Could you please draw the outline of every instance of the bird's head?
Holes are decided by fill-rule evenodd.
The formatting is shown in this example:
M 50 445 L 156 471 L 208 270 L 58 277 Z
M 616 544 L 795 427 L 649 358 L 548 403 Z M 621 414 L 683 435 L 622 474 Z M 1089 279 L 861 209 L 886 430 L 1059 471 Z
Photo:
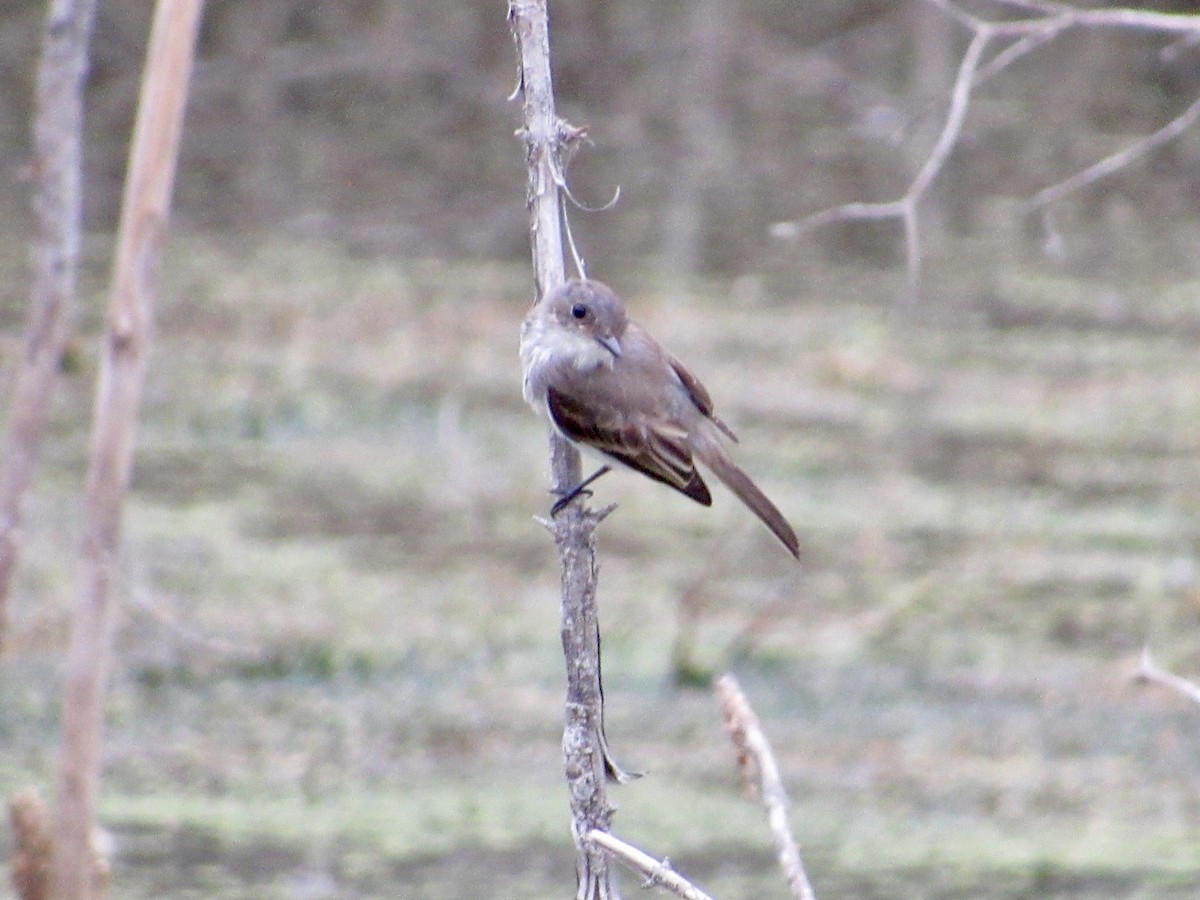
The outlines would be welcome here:
M 622 355 L 621 340 L 626 328 L 628 319 L 624 303 L 609 287 L 599 281 L 589 280 L 573 280 L 567 282 L 549 295 L 545 302 L 549 313 L 559 325 L 596 341 L 617 359 Z

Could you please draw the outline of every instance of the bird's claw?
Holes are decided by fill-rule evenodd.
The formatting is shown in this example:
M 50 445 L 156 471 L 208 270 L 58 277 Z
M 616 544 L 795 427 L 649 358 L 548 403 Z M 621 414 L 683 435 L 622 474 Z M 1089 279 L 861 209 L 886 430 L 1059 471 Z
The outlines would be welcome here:
M 574 500 L 578 497 L 591 497 L 593 493 L 590 489 L 584 488 L 576 488 L 567 491 L 561 495 L 557 501 L 552 506 L 550 512 L 551 517 L 555 517 Z M 552 493 L 558 493 L 553 490 Z

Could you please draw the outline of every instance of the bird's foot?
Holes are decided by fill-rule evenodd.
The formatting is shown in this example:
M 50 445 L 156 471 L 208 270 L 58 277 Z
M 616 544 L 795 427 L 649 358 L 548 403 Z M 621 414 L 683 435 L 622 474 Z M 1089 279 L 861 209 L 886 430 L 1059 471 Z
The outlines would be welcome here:
M 555 516 L 570 503 L 579 496 L 591 496 L 592 492 L 587 489 L 590 484 L 611 470 L 610 466 L 604 465 L 572 488 L 562 491 L 552 489 L 551 493 L 561 495 L 551 508 L 551 517 Z
M 574 500 L 578 497 L 591 497 L 594 493 L 581 484 L 564 492 L 554 491 L 550 492 L 554 494 L 559 495 L 559 499 L 552 505 L 550 513 L 552 518 L 556 516 Z

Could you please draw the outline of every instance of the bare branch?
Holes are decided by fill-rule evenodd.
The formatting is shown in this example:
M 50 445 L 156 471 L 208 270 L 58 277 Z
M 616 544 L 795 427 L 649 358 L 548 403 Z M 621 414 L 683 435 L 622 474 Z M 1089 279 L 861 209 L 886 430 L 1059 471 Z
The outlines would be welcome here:
M 770 229 L 771 235 L 778 238 L 794 238 L 811 229 L 833 223 L 855 219 L 880 220 L 901 217 L 905 209 L 905 200 L 900 200 L 874 203 L 864 202 L 854 202 L 819 212 L 800 220 L 774 223 Z
M 793 238 L 822 225 L 851 220 L 899 218 L 903 224 L 910 289 L 915 289 L 921 261 L 918 213 L 919 202 L 940 173 L 961 136 L 973 89 L 1068 29 L 1084 27 L 1114 27 L 1147 30 L 1200 37 L 1200 15 L 1164 13 L 1135 9 L 1080 9 L 1046 0 L 999 0 L 995 1 L 1031 14 L 1030 18 L 993 22 L 962 9 L 953 0 L 925 0 L 973 32 L 971 41 L 958 68 L 943 129 L 920 169 L 901 199 L 888 202 L 847 204 L 819 212 L 799 220 L 775 223 L 769 233 L 775 238 Z M 1161 129 L 1056 185 L 1044 189 L 1024 203 L 1027 210 L 1038 209 L 1122 168 L 1189 128 L 1200 116 L 1199 100 Z M 1014 39 L 988 62 L 982 65 L 984 50 L 993 39 Z
M 145 588 L 136 588 L 128 594 L 127 602 L 130 607 L 141 612 L 166 633 L 178 644 L 220 657 L 241 661 L 257 661 L 263 659 L 264 651 L 260 646 L 239 643 L 230 639 L 204 633 L 177 620 L 161 608 L 157 597 Z
M 1043 27 L 1039 27 L 1018 38 L 978 70 L 974 83 L 977 86 L 997 75 L 1021 58 L 1057 38 L 1063 29 L 1067 28 L 1067 23 L 1057 20 L 1046 22 Z
M 1080 9 L 1063 4 L 1046 2 L 1042 0 L 996 0 L 1002 3 L 1053 18 L 1067 20 L 1072 27 L 1118 27 L 1180 34 L 1200 31 L 1200 16 L 1193 14 L 1171 13 L 1131 8 Z
M 976 73 L 984 50 L 991 37 L 990 29 L 980 29 L 973 37 L 962 59 L 952 91 L 950 105 L 943 129 L 928 158 L 910 187 L 907 196 L 919 199 L 929 187 L 944 164 L 960 135 L 967 111 Z
M 748 788 L 759 796 L 765 808 L 780 865 L 787 880 L 792 896 L 798 900 L 817 900 L 807 875 L 789 823 L 787 810 L 789 802 L 776 761 L 758 718 L 734 676 L 726 673 L 717 680 L 714 686 L 721 708 L 726 728 L 737 750 L 740 769 Z
M 1138 666 L 1132 677 L 1136 680 L 1158 685 L 1169 689 L 1200 705 L 1200 687 L 1189 680 L 1160 668 L 1154 663 L 1147 647 L 1143 649 Z
M 586 835 L 587 840 L 598 845 L 611 854 L 621 859 L 646 877 L 644 887 L 661 887 L 686 900 L 712 900 L 712 898 L 676 872 L 667 860 L 660 861 L 605 831 L 593 830 Z
M 564 230 L 567 242 L 575 268 L 576 276 L 581 279 L 586 279 L 586 267 L 585 262 L 578 249 L 570 223 L 570 217 L 564 201 L 570 197 L 569 192 L 564 189 L 562 196 L 564 200 L 561 211 Z
M 1022 204 L 1025 210 L 1032 211 L 1063 199 L 1070 194 L 1126 167 L 1134 161 L 1176 137 L 1200 119 L 1200 97 L 1182 113 L 1166 125 L 1142 138 L 1120 151 L 1104 158 L 1066 179 L 1043 189 Z
M 876 219 L 899 218 L 904 228 L 909 288 L 915 290 L 919 275 L 921 262 L 918 215 L 918 205 L 943 167 L 959 138 L 969 105 L 971 92 L 983 53 L 994 32 L 990 26 L 979 25 L 960 63 L 944 125 L 933 148 L 903 196 L 899 200 L 880 203 L 855 203 L 820 212 L 799 221 L 775 223 L 769 231 L 777 237 L 793 237 L 824 224 L 853 219 Z

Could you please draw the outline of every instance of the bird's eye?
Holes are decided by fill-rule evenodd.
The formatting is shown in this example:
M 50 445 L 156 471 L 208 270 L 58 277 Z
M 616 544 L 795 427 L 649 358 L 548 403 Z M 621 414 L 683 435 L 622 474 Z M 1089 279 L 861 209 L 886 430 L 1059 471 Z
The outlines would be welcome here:
M 584 304 L 577 303 L 571 307 L 571 313 L 574 318 L 578 320 L 582 320 L 587 316 L 588 310 Z

